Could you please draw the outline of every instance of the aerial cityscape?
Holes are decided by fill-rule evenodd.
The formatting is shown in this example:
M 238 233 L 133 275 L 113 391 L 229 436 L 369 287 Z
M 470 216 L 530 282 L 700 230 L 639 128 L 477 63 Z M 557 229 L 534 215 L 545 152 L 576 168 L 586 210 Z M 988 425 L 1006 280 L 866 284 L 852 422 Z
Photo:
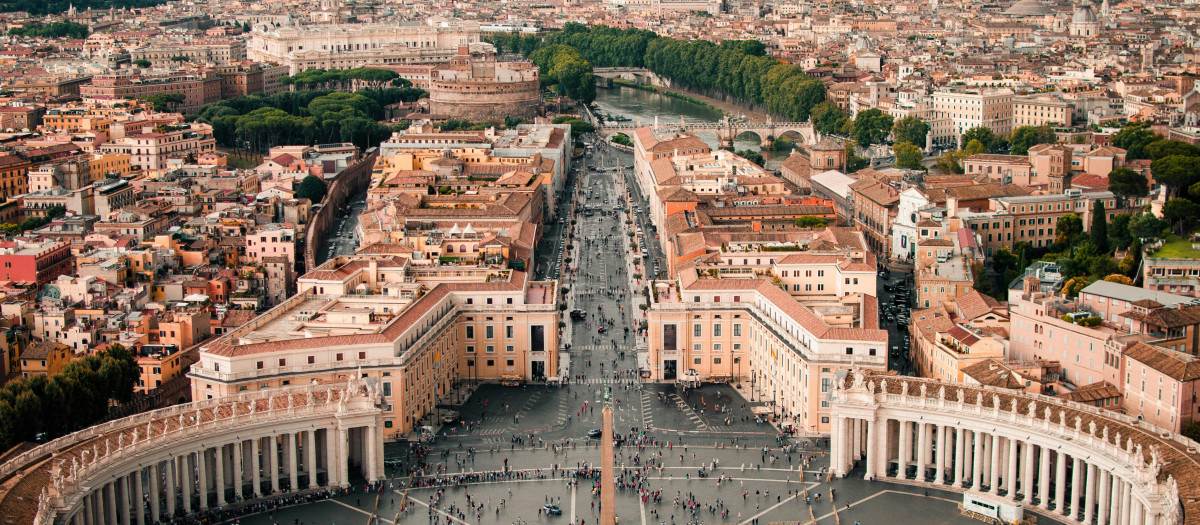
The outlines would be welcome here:
M 557 525 L 1200 524 L 1200 24 L 1200 3 L 1090 0 L 796 2 L 788 0 L 433 1 L 0 0 L 0 525 L 291 524 Z

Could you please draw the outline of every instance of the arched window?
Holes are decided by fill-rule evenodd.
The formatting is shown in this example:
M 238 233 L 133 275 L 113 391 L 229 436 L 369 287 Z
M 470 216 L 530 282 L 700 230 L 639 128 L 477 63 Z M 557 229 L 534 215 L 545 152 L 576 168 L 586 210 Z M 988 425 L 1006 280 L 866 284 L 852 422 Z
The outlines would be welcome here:
M 446 252 L 449 253 L 453 253 L 454 251 L 453 245 L 448 244 L 446 248 Z

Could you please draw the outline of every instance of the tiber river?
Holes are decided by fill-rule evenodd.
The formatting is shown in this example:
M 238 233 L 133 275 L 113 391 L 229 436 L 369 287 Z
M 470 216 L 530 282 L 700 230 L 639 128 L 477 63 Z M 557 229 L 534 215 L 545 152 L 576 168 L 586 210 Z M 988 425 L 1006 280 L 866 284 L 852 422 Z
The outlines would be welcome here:
M 636 121 L 639 117 L 643 126 L 654 124 L 654 116 L 658 116 L 660 124 L 666 125 L 677 124 L 681 116 L 691 121 L 719 122 L 722 118 L 721 112 L 713 108 L 658 94 L 633 88 L 615 86 L 611 88 L 598 88 L 595 103 L 601 113 L 614 116 L 620 115 Z M 761 150 L 759 140 L 753 134 L 748 134 L 734 140 L 735 150 Z M 788 156 L 787 152 L 768 151 L 763 153 L 768 168 L 777 169 L 782 161 Z M 698 136 L 714 149 L 719 147 L 715 134 L 702 132 Z

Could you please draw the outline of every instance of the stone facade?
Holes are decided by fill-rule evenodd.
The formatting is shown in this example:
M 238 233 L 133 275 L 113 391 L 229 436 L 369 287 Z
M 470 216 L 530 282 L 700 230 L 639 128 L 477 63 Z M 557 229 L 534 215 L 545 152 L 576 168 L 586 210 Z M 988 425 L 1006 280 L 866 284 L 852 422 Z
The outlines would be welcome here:
M 429 84 L 429 111 L 432 116 L 470 120 L 488 120 L 515 117 L 530 119 L 537 114 L 540 86 L 538 68 L 529 62 L 498 62 L 489 46 L 462 46 L 449 65 L 433 70 Z

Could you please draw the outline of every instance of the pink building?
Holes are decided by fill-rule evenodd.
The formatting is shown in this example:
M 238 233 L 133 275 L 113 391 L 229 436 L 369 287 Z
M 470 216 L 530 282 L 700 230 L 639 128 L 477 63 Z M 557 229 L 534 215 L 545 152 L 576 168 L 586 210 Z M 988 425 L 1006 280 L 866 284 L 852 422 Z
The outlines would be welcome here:
M 1108 324 L 1130 330 L 1132 322 L 1125 314 L 1135 310 L 1135 305 L 1140 302 L 1151 301 L 1167 307 L 1174 307 L 1192 300 L 1188 297 L 1116 283 L 1100 280 L 1086 287 L 1079 293 L 1078 304 Z M 1133 330 L 1141 332 L 1146 330 Z
M 256 232 L 248 235 L 246 241 L 246 255 L 253 261 L 260 264 L 268 257 L 286 257 L 294 267 L 296 259 L 296 237 L 294 228 L 286 228 L 276 224 L 269 224 Z
M 1038 290 L 1041 282 L 1030 276 L 1021 292 L 1010 291 L 1011 334 L 1008 360 L 1053 360 L 1062 363 L 1062 382 L 1076 387 L 1102 381 L 1120 385 L 1120 344 L 1115 340 L 1125 334 L 1105 325 L 1090 327 L 1064 320 L 1064 316 L 1076 314 L 1082 311 L 1078 303 L 1060 296 L 1048 295 Z
M 1173 351 L 1152 344 L 1136 343 L 1125 351 L 1124 406 L 1126 413 L 1132 415 L 1173 432 L 1180 432 L 1197 418 L 1200 413 L 1200 405 L 1197 401 L 1197 384 L 1200 380 L 1200 361 L 1194 355 Z

